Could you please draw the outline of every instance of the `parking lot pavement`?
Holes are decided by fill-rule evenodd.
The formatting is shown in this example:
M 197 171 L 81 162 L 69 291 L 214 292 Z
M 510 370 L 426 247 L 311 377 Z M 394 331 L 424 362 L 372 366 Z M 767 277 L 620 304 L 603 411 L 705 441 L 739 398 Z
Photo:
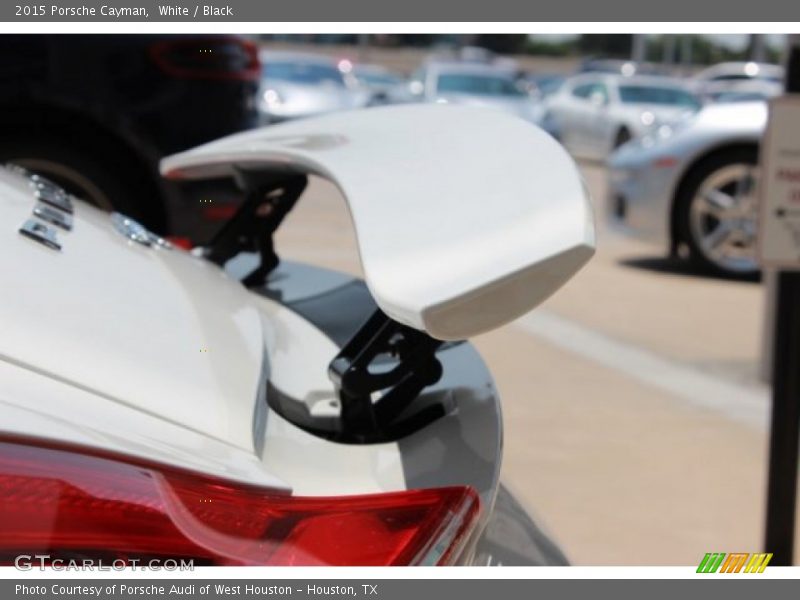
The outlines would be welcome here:
M 694 565 L 712 548 L 760 548 L 765 436 L 752 428 L 719 418 L 715 413 L 674 402 L 671 396 L 641 384 L 620 372 L 611 370 L 508 328 L 482 336 L 479 342 L 480 351 L 488 358 L 504 400 L 505 446 L 503 476 L 525 506 L 529 507 L 555 537 L 573 563 L 587 565 Z
M 607 230 L 603 216 L 606 183 L 604 168 L 595 164 L 582 164 L 582 170 L 593 197 L 598 223 L 598 253 L 585 270 L 547 303 L 544 308 L 620 340 L 627 341 L 665 357 L 714 375 L 756 385 L 761 340 L 764 296 L 762 286 L 757 283 L 712 278 L 694 273 L 683 265 L 666 260 L 659 249 Z
M 575 564 L 697 564 L 705 552 L 761 549 L 766 451 L 767 389 L 756 381 L 763 303 L 760 284 L 701 277 L 662 261 L 651 247 L 621 237 L 603 226 L 601 207 L 606 185 L 602 166 L 581 165 L 598 210 L 598 253 L 589 266 L 538 310 L 503 328 L 474 340 L 495 376 L 503 401 L 506 436 L 504 479 L 553 534 Z M 336 187 L 316 179 L 277 235 L 277 249 L 282 256 L 359 274 L 352 226 Z

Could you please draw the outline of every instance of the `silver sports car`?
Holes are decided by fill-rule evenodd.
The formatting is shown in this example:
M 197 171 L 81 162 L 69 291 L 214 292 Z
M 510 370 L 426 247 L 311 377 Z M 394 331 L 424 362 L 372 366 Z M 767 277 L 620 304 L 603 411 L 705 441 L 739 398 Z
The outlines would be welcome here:
M 635 142 L 622 147 L 610 158 L 610 177 L 609 210 L 612 220 L 631 232 L 659 244 L 673 254 L 687 257 L 700 267 L 722 273 L 743 275 L 756 273 L 755 242 L 757 210 L 755 186 L 758 146 L 766 124 L 768 106 L 763 102 L 709 105 L 691 119 L 674 127 L 665 126 Z
M 578 75 L 564 83 L 557 93 L 548 98 L 542 123 L 543 127 L 563 143 L 572 154 L 586 158 L 604 160 L 614 149 L 663 125 L 681 120 L 700 109 L 701 103 L 683 82 L 662 77 L 626 76 L 599 74 Z
M 371 94 L 358 86 L 354 78 L 340 68 L 338 62 L 330 57 L 308 53 L 264 51 L 260 55 L 262 66 L 262 76 L 257 104 L 262 124 L 266 124 L 366 106 Z

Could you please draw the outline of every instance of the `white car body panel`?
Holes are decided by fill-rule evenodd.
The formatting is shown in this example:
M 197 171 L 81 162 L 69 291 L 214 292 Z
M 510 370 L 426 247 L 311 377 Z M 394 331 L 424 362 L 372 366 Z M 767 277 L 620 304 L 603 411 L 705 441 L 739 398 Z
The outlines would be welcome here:
M 406 106 L 370 109 L 288 123 L 232 136 L 162 160 L 162 173 L 171 178 L 202 178 L 231 174 L 237 169 L 280 168 L 320 175 L 333 181 L 343 192 L 354 222 L 365 280 L 378 305 L 393 319 L 444 340 L 463 339 L 497 327 L 534 308 L 582 267 L 594 253 L 593 214 L 575 162 L 545 132 L 514 117 L 486 110 L 445 106 Z
M 334 444 L 299 429 L 268 408 L 263 448 L 263 462 L 268 472 L 291 484 L 294 493 L 302 495 L 351 494 L 401 490 L 406 487 L 396 442 L 357 446 Z M 252 301 L 268 319 L 271 325 L 266 340 L 270 370 L 270 379 L 274 385 L 289 395 L 325 409 L 332 403 L 338 406 L 338 397 L 327 374 L 328 364 L 340 349 L 312 325 L 299 316 L 276 303 L 258 296 L 253 296 Z M 342 465 L 347 465 L 348 475 L 342 478 Z
M 406 483 L 402 468 L 400 453 L 396 442 L 391 442 L 359 446 L 335 444 L 299 429 L 271 410 L 267 418 L 266 442 L 264 450 L 264 465 L 269 473 L 290 484 L 294 493 L 300 495 L 344 495 L 398 491 L 406 489 Z
M 338 350 L 322 332 L 280 304 L 253 294 L 217 266 L 183 251 L 141 246 L 114 231 L 107 214 L 75 200 L 73 231 L 58 233 L 62 249 L 56 252 L 9 230 L 10 244 L 0 269 L 13 294 L 4 295 L 0 349 L 0 398 L 4 431 L 93 447 L 270 488 L 307 494 L 362 493 L 406 489 L 397 443 L 357 446 L 337 445 L 304 432 L 270 411 L 263 402 L 264 352 L 272 382 L 303 399 L 311 393 L 327 401 L 336 398 L 326 365 Z M 0 169 L 0 212 L 4 222 L 18 226 L 29 217 L 35 203 L 32 191 L 23 177 Z
M 20 244 L 17 234 L 2 264 L 2 276 L 7 289 L 16 291 L 5 296 L 1 323 L 0 356 L 7 361 L 40 372 L 109 399 L 184 426 L 245 450 L 253 450 L 252 402 L 259 384 L 263 347 L 262 320 L 249 301 L 246 291 L 213 264 L 197 260 L 184 252 L 143 247 L 114 231 L 106 214 L 86 204 L 76 202 L 74 230 L 63 234 L 64 248 L 57 253 L 36 243 Z M 0 221 L 19 226 L 30 216 L 35 201 L 24 179 L 0 172 L 0 192 L 6 201 L 0 204 Z M 186 401 L 194 408 L 187 412 Z
M 209 474 L 228 480 L 260 485 L 278 490 L 290 490 L 287 483 L 267 471 L 257 455 L 191 429 L 182 424 L 170 422 L 132 406 L 120 404 L 75 385 L 69 385 L 44 373 L 0 360 L 0 409 L 3 415 L 3 432 L 24 436 L 31 436 L 100 449 L 126 456 L 134 456 L 160 463 Z M 181 405 L 188 415 L 192 413 L 191 398 L 175 404 Z

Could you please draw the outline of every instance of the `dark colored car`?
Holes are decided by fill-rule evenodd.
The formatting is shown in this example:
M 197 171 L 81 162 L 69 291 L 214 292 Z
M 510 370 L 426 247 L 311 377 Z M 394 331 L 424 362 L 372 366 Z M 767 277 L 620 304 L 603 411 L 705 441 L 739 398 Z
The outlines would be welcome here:
M 189 188 L 163 183 L 158 174 L 158 161 L 164 156 L 257 124 L 255 101 L 260 69 L 256 45 L 243 38 L 231 36 L 59 35 L 7 35 L 0 38 L 0 162 L 14 162 L 42 174 L 95 205 L 134 217 L 158 232 L 201 239 L 217 227 L 215 222 L 230 215 L 228 183 L 220 181 Z

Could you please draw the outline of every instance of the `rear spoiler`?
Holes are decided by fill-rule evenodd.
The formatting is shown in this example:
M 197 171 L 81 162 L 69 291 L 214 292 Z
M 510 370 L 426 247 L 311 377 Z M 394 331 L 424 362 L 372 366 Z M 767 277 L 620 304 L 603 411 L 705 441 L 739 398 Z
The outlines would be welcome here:
M 346 200 L 353 221 L 365 280 L 379 308 L 393 320 L 442 340 L 464 339 L 505 324 L 538 305 L 574 275 L 594 254 L 595 237 L 592 210 L 577 167 L 561 146 L 542 130 L 514 117 L 484 109 L 433 105 L 417 105 L 353 111 L 282 124 L 234 135 L 164 159 L 160 168 L 166 178 L 203 179 L 261 171 L 319 175 L 338 186 Z

